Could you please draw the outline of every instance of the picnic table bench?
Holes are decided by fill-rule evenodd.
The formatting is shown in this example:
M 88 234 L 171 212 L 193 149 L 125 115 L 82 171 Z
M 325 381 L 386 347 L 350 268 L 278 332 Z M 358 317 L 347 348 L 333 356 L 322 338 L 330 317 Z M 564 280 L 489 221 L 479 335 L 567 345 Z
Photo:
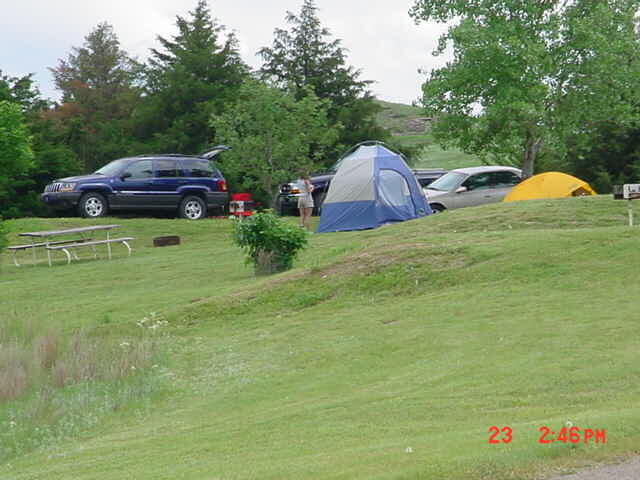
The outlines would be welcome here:
M 79 261 L 75 248 L 86 247 L 91 247 L 94 254 L 94 258 L 97 258 L 96 245 L 107 245 L 108 255 L 109 261 L 112 257 L 111 243 L 122 243 L 128 250 L 128 255 L 131 255 L 132 250 L 128 242 L 134 239 L 133 237 L 110 238 L 110 231 L 120 227 L 120 225 L 94 225 L 94 226 L 70 228 L 66 229 L 20 233 L 19 236 L 28 237 L 33 241 L 29 244 L 13 246 L 8 248 L 13 254 L 13 259 L 16 266 L 20 266 L 17 259 L 17 252 L 23 250 L 32 249 L 35 262 L 37 248 L 43 248 L 47 251 L 47 255 L 49 266 L 52 266 L 51 252 L 62 250 L 66 255 L 68 264 L 71 263 L 72 257 Z M 86 234 L 98 231 L 106 231 L 106 239 L 102 240 L 95 240 L 86 236 Z M 71 240 L 63 240 L 53 241 L 52 238 L 71 234 L 76 234 L 81 237 Z M 34 239 L 40 239 L 40 242 L 34 242 Z

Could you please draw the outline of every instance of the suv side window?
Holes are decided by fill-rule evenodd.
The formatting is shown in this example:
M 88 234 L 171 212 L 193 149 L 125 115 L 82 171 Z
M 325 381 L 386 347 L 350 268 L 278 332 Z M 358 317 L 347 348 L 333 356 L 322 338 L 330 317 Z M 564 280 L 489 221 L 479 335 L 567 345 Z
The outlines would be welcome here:
M 153 169 L 155 173 L 155 176 L 160 178 L 165 177 L 177 177 L 181 176 L 178 166 L 178 161 L 171 159 L 159 159 L 154 161 Z
M 129 164 L 123 172 L 123 174 L 130 174 L 130 179 L 136 179 L 153 178 L 152 161 L 150 160 L 141 160 L 136 162 Z
M 200 160 L 191 160 L 182 162 L 186 177 L 209 178 L 216 176 L 220 176 L 217 171 L 213 166 L 210 161 L 204 159 Z

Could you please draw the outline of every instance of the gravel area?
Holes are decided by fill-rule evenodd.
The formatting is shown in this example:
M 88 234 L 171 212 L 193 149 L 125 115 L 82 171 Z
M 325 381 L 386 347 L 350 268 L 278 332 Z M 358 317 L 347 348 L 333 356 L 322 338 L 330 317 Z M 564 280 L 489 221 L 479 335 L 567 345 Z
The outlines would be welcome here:
M 640 458 L 637 458 L 621 464 L 605 466 L 587 470 L 577 473 L 550 478 L 549 480 L 640 480 Z

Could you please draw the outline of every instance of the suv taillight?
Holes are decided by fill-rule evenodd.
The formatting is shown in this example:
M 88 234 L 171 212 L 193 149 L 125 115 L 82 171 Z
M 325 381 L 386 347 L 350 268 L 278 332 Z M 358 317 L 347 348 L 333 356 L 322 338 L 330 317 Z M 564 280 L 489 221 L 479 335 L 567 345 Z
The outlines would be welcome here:
M 227 184 L 225 180 L 220 180 L 219 182 L 219 186 L 221 191 L 227 191 Z

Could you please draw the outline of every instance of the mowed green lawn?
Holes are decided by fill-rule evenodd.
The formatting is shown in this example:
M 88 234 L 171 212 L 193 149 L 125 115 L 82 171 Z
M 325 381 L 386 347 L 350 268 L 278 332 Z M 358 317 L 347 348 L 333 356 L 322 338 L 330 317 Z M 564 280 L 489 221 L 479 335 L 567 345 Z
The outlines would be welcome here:
M 56 442 L 0 465 L 2 479 L 353 479 L 526 479 L 635 453 L 640 439 L 638 303 L 640 288 L 636 270 L 640 262 L 640 230 L 626 227 L 626 206 L 605 196 L 502 204 L 459 210 L 372 231 L 315 235 L 293 272 L 256 280 L 231 241 L 229 220 L 185 221 L 157 219 L 104 219 L 122 224 L 124 233 L 137 238 L 131 259 L 118 254 L 112 262 L 89 260 L 76 264 L 14 268 L 5 254 L 0 278 L 1 314 L 26 319 L 37 325 L 61 324 L 66 330 L 93 325 L 116 331 L 155 311 L 170 323 L 167 341 L 170 386 L 145 406 L 134 405 L 106 416 L 79 437 Z M 558 432 L 568 422 L 582 429 L 606 429 L 606 442 L 539 444 L 541 426 Z M 9 221 L 13 232 L 90 223 L 79 219 Z M 179 247 L 151 248 L 153 235 L 178 234 L 183 240 Z M 514 430 L 511 443 L 489 444 L 491 426 Z

